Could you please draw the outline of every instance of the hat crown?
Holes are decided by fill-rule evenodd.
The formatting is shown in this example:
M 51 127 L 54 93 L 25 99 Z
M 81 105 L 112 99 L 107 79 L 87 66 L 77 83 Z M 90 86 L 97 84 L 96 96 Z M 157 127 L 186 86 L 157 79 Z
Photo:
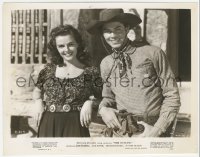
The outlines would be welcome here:
M 102 10 L 100 13 L 99 18 L 100 21 L 105 21 L 109 20 L 122 13 L 124 13 L 123 10 L 124 9 L 104 9 L 106 10 Z

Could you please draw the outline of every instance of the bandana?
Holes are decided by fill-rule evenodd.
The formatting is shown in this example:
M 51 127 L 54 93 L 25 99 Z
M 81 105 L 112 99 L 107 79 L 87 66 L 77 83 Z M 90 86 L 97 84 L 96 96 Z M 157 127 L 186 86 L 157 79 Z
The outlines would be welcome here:
M 113 48 L 111 53 L 110 52 L 105 45 L 103 38 L 101 38 L 103 45 L 108 54 L 111 54 L 112 57 L 114 61 L 111 69 L 107 77 L 107 80 L 115 69 L 116 71 L 117 65 L 119 69 L 120 78 L 124 76 L 124 75 L 127 76 L 127 71 L 129 71 L 132 75 L 132 60 L 130 56 L 131 55 L 135 52 L 138 47 L 141 47 L 145 45 L 149 45 L 149 43 L 144 40 L 136 41 L 132 41 L 128 40 L 122 49 L 123 50 L 117 50 Z
M 114 55 L 113 57 L 115 60 L 118 59 L 118 61 L 117 65 L 119 69 L 120 78 L 124 76 L 125 75 L 127 75 L 127 71 L 129 71 L 132 75 L 132 68 L 131 70 L 132 65 L 132 61 L 130 55 L 131 54 L 133 54 L 135 52 L 136 48 L 134 48 L 134 50 L 129 53 L 131 51 L 127 51 L 131 48 L 130 44 L 130 40 L 128 40 L 128 41 L 125 45 L 123 49 L 120 51 L 115 50 L 117 49 L 112 49 Z M 115 57 L 116 56 L 118 57 Z

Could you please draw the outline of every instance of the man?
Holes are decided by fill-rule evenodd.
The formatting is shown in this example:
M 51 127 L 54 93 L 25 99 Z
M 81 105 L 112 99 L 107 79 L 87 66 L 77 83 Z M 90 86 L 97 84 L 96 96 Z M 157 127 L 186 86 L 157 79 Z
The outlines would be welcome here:
M 180 107 L 180 98 L 175 78 L 164 52 L 160 48 L 141 42 L 132 42 L 128 39 L 127 35 L 130 29 L 137 26 L 141 23 L 141 19 L 135 15 L 127 13 L 124 13 L 122 9 L 105 9 L 100 12 L 99 20 L 92 23 L 87 29 L 90 34 L 98 34 L 102 39 L 103 45 L 109 45 L 110 49 L 106 49 L 112 53 L 105 57 L 102 61 L 100 66 L 101 70 L 101 75 L 104 81 L 102 94 L 103 98 L 99 106 L 99 113 L 108 127 L 114 130 L 123 130 L 123 126 L 127 128 L 126 124 L 119 120 L 119 112 L 122 111 L 129 115 L 129 112 L 137 120 L 136 127 L 141 123 L 144 127 L 144 131 L 138 136 L 143 137 L 156 137 L 163 136 L 172 124 L 175 119 Z M 134 126 L 132 125 L 132 132 L 134 132 Z M 124 131 L 123 135 L 128 132 Z M 129 128 L 129 134 L 131 129 Z

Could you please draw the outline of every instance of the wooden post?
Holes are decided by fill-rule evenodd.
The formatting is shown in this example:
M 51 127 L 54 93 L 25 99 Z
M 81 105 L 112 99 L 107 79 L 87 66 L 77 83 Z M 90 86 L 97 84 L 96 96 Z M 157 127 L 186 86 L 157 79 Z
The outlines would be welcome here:
M 61 8 L 60 13 L 60 25 L 63 25 L 63 10 Z
M 47 44 L 49 42 L 49 38 L 51 26 L 51 10 L 47 10 Z
M 30 63 L 33 64 L 34 62 L 34 54 L 35 50 L 34 52 L 35 38 L 35 27 L 34 14 L 34 10 L 31 10 L 31 44 L 30 59 Z
M 42 44 L 43 40 L 42 42 L 43 38 L 42 31 L 43 31 L 43 27 L 42 14 L 43 10 L 39 10 L 39 37 L 38 35 L 39 39 L 39 52 L 38 56 L 39 64 L 42 64 L 42 57 L 43 53 L 42 55 L 43 51 L 43 42 Z
M 22 64 L 25 64 L 26 62 L 26 10 L 23 10 L 23 40 L 22 55 Z
M 18 57 L 19 52 L 18 51 L 18 45 L 19 47 L 18 43 L 19 45 L 18 41 L 19 31 L 18 33 L 19 29 L 18 31 L 19 25 L 19 15 L 18 11 L 15 11 L 16 15 L 16 21 L 15 34 L 15 40 L 16 38 L 15 43 L 15 64 L 18 64 L 18 59 L 19 55 Z

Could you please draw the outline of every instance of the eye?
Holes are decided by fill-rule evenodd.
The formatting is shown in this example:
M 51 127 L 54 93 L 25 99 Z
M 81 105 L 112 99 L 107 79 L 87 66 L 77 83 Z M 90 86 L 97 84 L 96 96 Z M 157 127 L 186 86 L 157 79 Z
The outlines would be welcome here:
M 75 47 L 76 45 L 76 43 L 70 43 L 69 42 L 68 47 Z
M 123 31 L 122 27 L 119 27 L 115 29 L 116 32 L 120 32 Z
M 58 48 L 63 48 L 65 46 L 63 45 L 57 45 Z
M 109 33 L 109 35 L 112 31 L 108 29 L 103 29 L 103 33 Z

